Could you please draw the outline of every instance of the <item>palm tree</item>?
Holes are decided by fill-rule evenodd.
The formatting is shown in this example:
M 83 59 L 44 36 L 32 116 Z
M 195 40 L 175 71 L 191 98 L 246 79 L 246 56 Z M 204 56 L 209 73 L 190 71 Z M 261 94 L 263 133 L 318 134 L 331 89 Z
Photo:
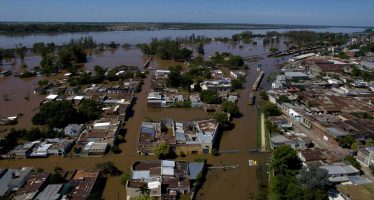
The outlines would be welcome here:
M 140 194 L 143 195 L 149 195 L 150 194 L 150 190 L 148 189 L 147 185 L 144 185 L 138 188 L 138 192 L 142 193 Z

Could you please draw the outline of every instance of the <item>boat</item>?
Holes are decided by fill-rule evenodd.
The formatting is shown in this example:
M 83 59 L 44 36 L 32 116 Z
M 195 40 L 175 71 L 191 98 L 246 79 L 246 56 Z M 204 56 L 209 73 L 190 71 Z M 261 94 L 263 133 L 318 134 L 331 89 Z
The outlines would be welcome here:
M 257 69 L 257 70 L 261 70 L 262 66 L 262 64 L 258 64 Z
M 255 166 L 257 166 L 257 161 L 255 160 L 249 160 L 248 163 L 250 167 Z

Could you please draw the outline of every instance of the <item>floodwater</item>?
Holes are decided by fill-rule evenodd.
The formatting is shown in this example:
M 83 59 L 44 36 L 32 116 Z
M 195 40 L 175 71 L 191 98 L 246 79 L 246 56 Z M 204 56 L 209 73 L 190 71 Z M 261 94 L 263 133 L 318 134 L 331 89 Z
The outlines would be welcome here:
M 250 65 L 247 78 L 246 88 L 240 91 L 240 97 L 238 103 L 242 117 L 234 119 L 235 128 L 230 131 L 224 132 L 220 141 L 220 150 L 241 150 L 236 154 L 222 154 L 216 157 L 209 155 L 195 155 L 177 159 L 192 160 L 198 156 L 207 158 L 209 164 L 214 166 L 223 165 L 240 165 L 235 169 L 208 173 L 206 182 L 196 196 L 197 199 L 246 199 L 253 198 L 258 190 L 258 182 L 256 174 L 256 168 L 248 166 L 248 159 L 257 160 L 259 164 L 265 166 L 269 155 L 265 153 L 250 154 L 249 150 L 257 147 L 257 111 L 256 107 L 248 106 L 247 103 L 250 90 L 259 72 L 255 69 L 258 63 Z M 141 156 L 136 153 L 136 143 L 141 123 L 144 118 L 150 118 L 156 121 L 166 117 L 182 121 L 202 119 L 207 119 L 213 117 L 201 109 L 181 109 L 177 108 L 157 109 L 147 108 L 146 97 L 150 88 L 150 75 L 145 80 L 142 92 L 136 94 L 137 100 L 134 106 L 134 114 L 125 124 L 126 131 L 125 142 L 120 144 L 121 154 L 117 155 L 111 154 L 105 157 L 69 158 L 53 157 L 42 159 L 0 160 L 0 168 L 30 166 L 37 168 L 39 167 L 51 171 L 57 165 L 68 170 L 79 168 L 94 168 L 97 162 L 112 161 L 121 171 L 130 172 L 130 166 L 135 160 L 150 159 L 156 159 L 152 156 Z M 4 78 L 0 78 L 0 93 L 1 97 L 5 94 L 11 97 L 9 102 L 0 98 L 0 116 L 14 115 L 21 112 L 25 114 L 19 127 L 26 127 L 30 125 L 30 119 L 43 96 L 30 95 L 30 102 L 23 98 L 36 87 L 39 77 L 25 80 L 11 76 Z M 131 65 L 142 65 L 146 59 L 138 49 L 124 50 L 120 48 L 113 52 L 108 51 L 98 54 L 93 53 L 86 65 L 88 69 L 97 64 L 107 67 L 112 67 L 120 64 Z M 243 44 L 243 48 L 217 42 L 213 42 L 205 46 L 206 58 L 216 52 L 231 52 L 245 57 L 266 54 L 270 47 L 264 47 L 260 41 L 256 47 L 251 44 Z M 122 199 L 126 196 L 125 189 L 120 183 L 120 177 L 109 177 L 106 184 L 103 195 L 105 199 Z M 276 70 L 276 65 L 284 61 L 278 59 L 265 57 L 260 62 L 266 75 Z M 171 61 L 161 61 L 156 58 L 151 63 L 150 68 L 165 68 L 175 63 Z M 30 68 L 39 62 L 40 58 L 36 56 L 26 57 L 25 61 Z M 5 64 L 15 70 L 22 70 L 17 66 L 18 60 L 15 65 Z M 261 85 L 263 87 L 269 87 L 265 77 Z M 278 45 L 281 50 L 286 47 L 281 41 Z
M 348 33 L 364 31 L 364 28 L 355 28 L 333 27 L 327 28 L 319 28 L 297 29 L 265 29 L 233 30 L 166 30 L 144 31 L 120 31 L 98 32 L 61 33 L 53 34 L 41 34 L 41 33 L 25 35 L 0 35 L 0 47 L 5 48 L 14 48 L 16 44 L 22 43 L 28 47 L 32 47 L 33 44 L 37 42 L 43 42 L 48 43 L 53 42 L 58 45 L 69 42 L 72 39 L 78 39 L 82 37 L 92 36 L 97 43 L 109 43 L 112 41 L 123 44 L 123 43 L 134 44 L 150 42 L 152 38 L 158 38 L 169 37 L 173 38 L 180 37 L 187 37 L 193 34 L 198 35 L 203 35 L 207 37 L 230 37 L 234 34 L 249 30 L 255 34 L 264 34 L 269 31 L 286 32 L 290 30 L 309 30 L 319 32 Z

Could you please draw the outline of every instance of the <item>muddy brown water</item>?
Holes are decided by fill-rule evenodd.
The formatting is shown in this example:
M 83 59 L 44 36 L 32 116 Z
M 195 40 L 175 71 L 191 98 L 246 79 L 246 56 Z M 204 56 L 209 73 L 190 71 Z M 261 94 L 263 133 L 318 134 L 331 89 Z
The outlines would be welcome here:
M 249 70 L 245 89 L 241 90 L 238 104 L 242 117 L 234 119 L 235 128 L 230 131 L 224 132 L 220 141 L 220 150 L 240 150 L 240 153 L 232 154 L 222 154 L 216 157 L 209 155 L 196 155 L 176 159 L 188 160 L 192 161 L 195 157 L 204 157 L 208 159 L 208 163 L 214 166 L 223 165 L 239 165 L 239 168 L 223 171 L 209 172 L 205 183 L 196 195 L 196 199 L 246 199 L 253 198 L 258 190 L 258 182 L 256 174 L 256 168 L 248 166 L 248 160 L 253 159 L 258 161 L 260 165 L 265 165 L 268 159 L 268 153 L 250 154 L 249 150 L 257 147 L 257 129 L 256 125 L 257 111 L 256 107 L 247 105 L 248 97 L 252 86 L 259 72 L 255 63 L 251 65 Z M 181 121 L 212 118 L 212 116 L 200 109 L 181 109 L 177 108 L 157 109 L 146 108 L 146 97 L 150 88 L 150 76 L 147 76 L 142 92 L 136 94 L 137 100 L 134 106 L 134 114 L 125 124 L 126 131 L 125 142 L 119 145 L 122 152 L 118 155 L 111 154 L 107 156 L 101 157 L 73 158 L 69 156 L 64 158 L 60 157 L 53 157 L 39 159 L 0 160 L 0 168 L 30 166 L 51 171 L 57 165 L 68 170 L 79 168 L 94 168 L 96 163 L 106 161 L 112 161 L 121 171 L 130 172 L 130 166 L 135 160 L 156 159 L 152 156 L 141 156 L 136 153 L 136 142 L 141 124 L 144 118 L 148 117 L 156 121 L 166 117 Z M 0 116 L 14 115 L 21 112 L 24 114 L 16 128 L 31 127 L 30 118 L 36 112 L 34 108 L 41 102 L 44 97 L 31 94 L 31 100 L 27 101 L 23 98 L 36 87 L 39 77 L 25 80 L 13 76 L 0 79 L 0 93 L 1 97 L 5 94 L 13 98 L 9 101 L 0 100 Z M 109 67 L 121 64 L 132 65 L 142 65 L 145 59 L 139 50 L 129 50 L 117 49 L 116 53 L 105 52 L 101 55 L 94 55 L 88 60 L 87 69 L 99 63 Z M 227 51 L 243 56 L 258 55 L 266 53 L 269 47 L 264 48 L 260 43 L 256 46 L 244 44 L 242 49 L 221 43 L 214 42 L 206 46 L 206 56 L 212 55 L 216 51 L 222 52 Z M 125 196 L 125 189 L 120 183 L 120 177 L 108 177 L 103 195 L 104 199 L 117 199 L 118 195 L 122 200 Z M 266 75 L 276 70 L 275 65 L 284 61 L 265 57 L 261 62 Z M 176 63 L 169 61 L 161 61 L 155 58 L 151 64 L 150 68 L 164 68 Z M 25 62 L 37 62 L 38 56 L 25 60 Z M 265 76 L 261 86 L 268 87 Z M 283 44 L 279 43 L 280 49 L 284 48 Z

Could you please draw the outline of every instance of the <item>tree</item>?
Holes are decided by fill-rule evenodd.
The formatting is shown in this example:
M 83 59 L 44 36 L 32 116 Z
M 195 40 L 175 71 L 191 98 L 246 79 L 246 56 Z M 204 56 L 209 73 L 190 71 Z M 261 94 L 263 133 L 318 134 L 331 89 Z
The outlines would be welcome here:
M 4 51 L 1 47 L 0 50 L 0 66 L 2 66 L 2 62 L 4 58 Z
M 285 95 L 280 95 L 278 99 L 278 102 L 281 103 L 289 103 L 290 102 L 289 98 Z
M 148 195 L 141 195 L 137 197 L 131 197 L 130 200 L 155 200 L 155 198 Z
M 198 54 L 203 55 L 205 54 L 204 45 L 201 43 L 199 43 L 197 49 Z
M 115 166 L 113 162 L 109 161 L 105 161 L 107 162 L 101 162 L 96 164 L 95 168 L 99 170 L 100 170 L 100 172 L 104 174 L 117 175 L 119 171 L 117 167 Z
M 299 182 L 305 186 L 307 188 L 313 188 L 326 189 L 327 186 L 331 184 L 330 183 L 328 179 L 329 177 L 328 171 L 325 169 L 321 168 L 317 166 L 310 166 L 308 169 L 304 168 L 302 168 L 299 174 Z
M 234 116 L 238 114 L 239 113 L 239 109 L 237 105 L 234 103 L 229 101 L 225 101 L 221 103 L 221 109 L 225 112 L 229 113 Z
M 58 127 L 56 128 L 63 128 L 67 125 L 74 122 L 81 121 L 77 118 L 78 114 L 77 111 L 76 111 L 71 102 L 63 100 L 64 101 L 55 101 L 46 103 L 41 106 L 39 112 L 34 115 L 32 119 L 32 122 L 37 125 L 43 125 L 47 124 L 50 128 Z
M 41 79 L 43 80 L 39 80 L 38 83 L 39 86 L 45 86 L 49 84 L 49 81 L 46 79 Z
M 232 81 L 231 79 L 231 84 L 234 89 L 239 89 L 243 88 L 243 80 L 241 79 L 233 79 Z
M 170 148 L 169 144 L 165 143 L 167 142 L 163 142 L 161 143 L 155 148 L 154 152 L 157 158 L 162 159 L 164 159 L 170 156 L 171 152 L 171 148 Z
M 59 172 L 55 172 L 57 173 L 53 173 L 48 179 L 48 183 L 51 184 L 60 184 L 65 182 L 65 179 L 63 178 Z
M 224 129 L 228 127 L 230 123 L 229 124 L 229 120 L 227 114 L 223 112 L 218 112 L 214 113 L 214 118 L 217 123 L 219 123 L 220 126 L 224 128 Z
M 142 196 L 145 195 L 149 195 L 150 191 L 151 190 L 149 190 L 147 185 L 144 185 L 140 187 L 139 186 L 138 190 L 141 194 Z
M 351 146 L 355 141 L 355 140 L 352 136 L 348 135 L 349 136 L 343 136 L 338 138 L 339 145 L 344 148 L 351 148 Z
M 297 155 L 297 152 L 289 146 L 287 145 L 282 145 L 278 147 L 273 151 L 273 153 L 271 167 L 274 171 L 275 174 L 286 174 L 291 170 L 298 170 L 302 167 L 301 162 Z
M 131 175 L 130 174 L 125 172 L 125 173 L 122 174 L 121 179 L 121 184 L 125 187 L 126 187 L 127 181 L 131 180 Z
M 277 116 L 281 115 L 281 110 L 280 112 L 278 108 L 277 107 L 277 106 L 270 102 L 267 101 L 265 102 L 261 105 L 261 109 L 262 109 L 266 117 L 267 116 Z
M 20 43 L 21 44 L 16 45 L 16 52 L 19 57 L 20 58 L 23 63 L 24 61 L 24 57 L 26 56 L 27 50 L 26 46 L 25 46 Z
M 170 72 L 168 75 L 166 82 L 166 85 L 170 87 L 176 88 L 180 87 L 181 83 L 181 66 L 177 65 L 169 68 Z
M 352 156 L 351 155 L 347 156 L 343 159 L 348 162 L 354 167 L 360 170 L 361 170 L 361 166 L 359 162 L 355 159 L 356 158 Z
M 83 117 L 83 121 L 87 122 L 93 120 L 97 119 L 101 114 L 101 110 L 100 106 L 96 101 L 89 99 L 84 99 L 79 106 L 78 110 L 82 117 Z
M 220 97 L 219 97 L 215 91 L 211 90 L 205 90 L 201 92 L 200 93 L 200 97 L 203 102 L 209 104 L 220 104 L 222 101 Z
M 73 60 L 74 59 L 71 51 L 68 47 L 64 47 L 60 49 L 58 53 L 58 61 L 59 63 L 64 69 L 72 66 Z
M 265 91 L 261 90 L 260 93 L 259 93 L 263 100 L 268 100 L 269 99 L 268 96 Z
M 279 51 L 279 49 L 275 47 L 273 47 L 269 49 L 271 53 L 272 52 L 273 53 Z
M 55 57 L 51 55 L 45 55 L 47 56 L 43 56 L 41 61 L 40 62 L 41 67 L 41 71 L 46 74 L 49 74 L 55 72 L 57 70 L 55 62 Z

